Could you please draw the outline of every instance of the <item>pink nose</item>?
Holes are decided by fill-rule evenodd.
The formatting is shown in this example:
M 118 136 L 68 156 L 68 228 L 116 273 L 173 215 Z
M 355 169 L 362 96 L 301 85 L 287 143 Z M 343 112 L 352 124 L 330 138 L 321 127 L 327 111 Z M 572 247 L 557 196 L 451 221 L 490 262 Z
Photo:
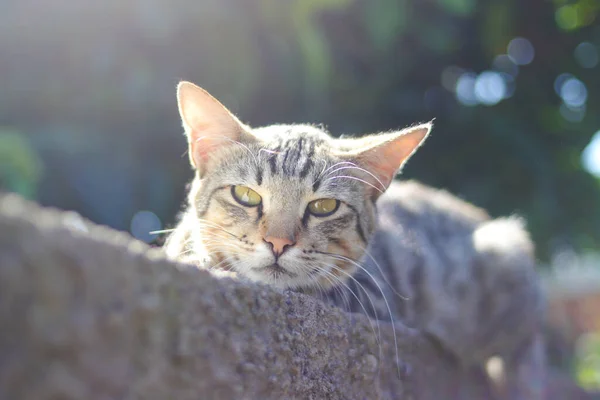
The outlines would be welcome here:
M 270 245 L 271 249 L 275 255 L 277 257 L 283 253 L 287 249 L 295 244 L 295 242 L 287 238 L 283 238 L 270 236 L 264 237 L 264 241 Z

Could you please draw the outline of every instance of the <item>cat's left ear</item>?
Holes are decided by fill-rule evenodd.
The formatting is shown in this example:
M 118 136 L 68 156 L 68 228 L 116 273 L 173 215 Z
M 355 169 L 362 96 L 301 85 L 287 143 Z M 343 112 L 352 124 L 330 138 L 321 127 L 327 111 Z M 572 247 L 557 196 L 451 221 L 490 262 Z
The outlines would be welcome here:
M 399 131 L 367 136 L 362 138 L 354 139 L 342 139 L 343 147 L 350 150 L 343 152 L 342 156 L 357 164 L 368 171 L 375 175 L 377 178 L 385 187 L 380 189 L 386 189 L 391 183 L 395 176 L 402 168 L 408 160 L 424 142 L 432 128 L 432 122 L 413 126 Z M 382 187 L 378 182 L 370 182 L 377 186 Z M 349 141 L 352 143 L 343 143 Z
M 203 175 L 209 160 L 216 150 L 241 142 L 250 140 L 252 137 L 249 133 L 250 128 L 245 125 L 223 105 L 205 90 L 189 82 L 180 82 L 177 88 L 177 99 L 181 118 L 188 139 L 190 160 L 193 166 Z

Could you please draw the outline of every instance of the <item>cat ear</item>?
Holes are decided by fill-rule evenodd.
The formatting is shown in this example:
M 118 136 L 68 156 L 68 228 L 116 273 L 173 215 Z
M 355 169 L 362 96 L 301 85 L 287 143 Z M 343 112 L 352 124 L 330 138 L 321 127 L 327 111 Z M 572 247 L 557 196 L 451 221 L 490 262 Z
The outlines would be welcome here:
M 190 161 L 195 168 L 202 172 L 202 169 L 210 155 L 217 147 L 230 145 L 240 141 L 242 135 L 249 131 L 249 128 L 242 123 L 224 106 L 206 91 L 192 83 L 183 81 L 179 83 L 177 89 L 177 98 L 179 111 L 188 140 Z
M 357 164 L 377 177 L 380 182 L 370 182 L 378 188 L 385 189 L 389 186 L 396 175 L 407 161 L 423 143 L 428 135 L 432 128 L 432 122 L 406 128 L 400 131 L 368 136 L 356 139 L 342 139 L 342 147 L 350 150 L 343 152 L 343 157 Z M 381 188 L 382 183 L 386 188 Z

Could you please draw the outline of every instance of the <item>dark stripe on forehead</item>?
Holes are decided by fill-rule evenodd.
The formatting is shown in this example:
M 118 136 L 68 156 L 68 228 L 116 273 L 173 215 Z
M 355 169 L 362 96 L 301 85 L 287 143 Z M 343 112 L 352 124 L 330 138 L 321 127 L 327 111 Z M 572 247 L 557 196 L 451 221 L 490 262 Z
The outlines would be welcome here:
M 308 174 L 309 171 L 313 164 L 312 158 L 314 155 L 315 150 L 315 146 L 316 146 L 314 141 L 310 141 L 310 143 L 308 151 L 306 155 L 306 161 L 299 174 L 300 178 L 305 178 Z
M 281 149 L 279 145 L 273 149 L 273 151 L 274 153 L 269 155 L 269 157 L 268 161 L 270 166 L 271 174 L 275 174 L 276 169 L 276 165 L 278 154 L 278 153 Z
M 248 175 L 248 169 L 243 166 L 245 165 L 238 165 L 237 170 L 237 174 L 240 179 L 244 181 L 247 179 Z
M 320 186 L 321 184 L 321 180 L 322 179 L 318 178 L 313 182 L 312 188 L 313 192 L 316 192 Z
M 298 140 L 297 149 L 297 158 L 296 160 L 297 162 L 302 153 L 303 144 L 304 140 L 305 139 L 301 138 Z
M 360 223 L 360 216 L 355 207 L 348 204 L 346 204 L 356 215 L 356 230 L 363 242 L 366 244 L 368 243 L 367 240 L 365 233 Z
M 305 179 L 308 174 L 309 171 L 313 164 L 312 160 L 309 158 L 307 158 L 303 167 L 299 174 L 300 178 Z
M 256 173 L 255 178 L 258 185 L 262 185 L 263 175 L 262 165 L 261 165 L 257 163 L 256 168 Z
M 289 147 L 290 142 L 289 141 L 285 144 L 287 145 L 285 149 L 284 157 L 282 163 L 281 168 L 284 174 L 289 175 L 291 175 L 289 169 L 289 167 L 287 161 L 290 154 L 293 150 L 293 149 Z
M 296 175 L 296 169 L 302 156 L 303 146 L 304 142 L 304 138 L 301 138 L 296 141 L 290 141 L 288 147 L 291 149 L 289 150 L 292 154 L 288 162 L 288 170 L 291 174 Z
M 307 177 L 314 166 L 314 156 L 317 146 L 324 142 L 318 138 L 307 135 L 305 136 L 297 136 L 286 140 L 281 138 L 277 138 L 277 145 L 272 147 L 272 151 L 276 153 L 268 159 L 270 166 L 271 174 L 282 173 L 287 176 L 297 176 L 303 179 Z M 314 184 L 314 191 L 318 189 L 320 182 Z M 289 130 L 287 133 L 292 134 Z

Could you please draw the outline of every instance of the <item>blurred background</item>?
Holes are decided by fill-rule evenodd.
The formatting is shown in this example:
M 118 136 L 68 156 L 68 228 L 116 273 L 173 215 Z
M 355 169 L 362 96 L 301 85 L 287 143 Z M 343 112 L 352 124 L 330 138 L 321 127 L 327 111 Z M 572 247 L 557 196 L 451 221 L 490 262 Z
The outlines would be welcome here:
M 147 243 L 157 239 L 148 232 L 171 226 L 183 202 L 185 183 L 192 177 L 175 102 L 175 86 L 180 79 L 191 80 L 207 89 L 243 120 L 254 126 L 298 122 L 323 123 L 335 134 L 360 134 L 392 129 L 436 118 L 433 135 L 405 170 L 405 176 L 448 190 L 498 215 L 517 213 L 527 218 L 550 296 L 551 320 L 566 351 L 555 351 L 553 360 L 573 373 L 584 386 L 599 387 L 600 379 L 600 281 L 600 2 L 596 0 L 279 0 L 77 0 L 5 0 L 0 3 L 0 190 L 17 192 L 44 205 L 73 210 L 98 223 L 127 231 Z

